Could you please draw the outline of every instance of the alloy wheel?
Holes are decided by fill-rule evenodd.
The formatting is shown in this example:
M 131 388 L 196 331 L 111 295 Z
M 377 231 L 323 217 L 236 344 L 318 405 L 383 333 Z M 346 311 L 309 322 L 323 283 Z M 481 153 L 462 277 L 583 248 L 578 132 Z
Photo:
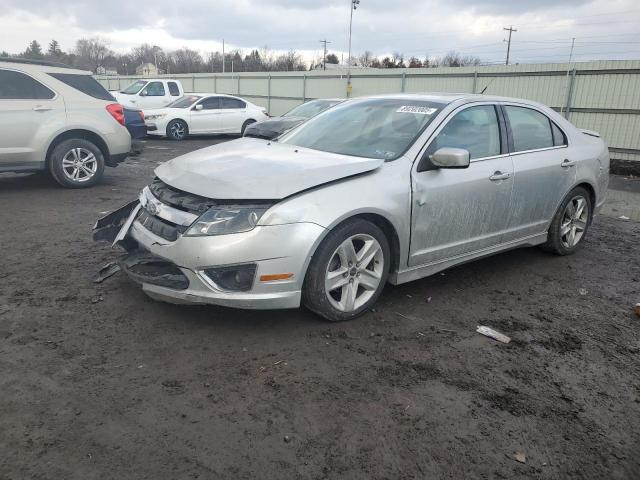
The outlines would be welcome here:
M 177 139 L 182 139 L 185 135 L 186 132 L 185 127 L 181 122 L 177 122 L 170 126 L 170 131 L 173 137 Z
M 562 243 L 565 248 L 573 248 L 579 243 L 587 227 L 589 216 L 589 208 L 587 200 L 583 196 L 579 195 L 572 198 L 568 203 L 565 209 L 560 226 L 560 236 Z
M 332 306 L 342 312 L 349 312 L 354 311 L 363 306 L 367 301 L 373 297 L 381 282 L 385 266 L 382 247 L 374 237 L 366 234 L 357 234 L 348 238 L 338 246 L 332 255 L 327 267 L 325 278 L 325 292 Z
M 70 180 L 77 183 L 82 183 L 90 180 L 96 173 L 98 169 L 98 162 L 95 156 L 90 150 L 83 148 L 73 148 L 65 154 L 62 160 L 62 169 L 66 177 Z

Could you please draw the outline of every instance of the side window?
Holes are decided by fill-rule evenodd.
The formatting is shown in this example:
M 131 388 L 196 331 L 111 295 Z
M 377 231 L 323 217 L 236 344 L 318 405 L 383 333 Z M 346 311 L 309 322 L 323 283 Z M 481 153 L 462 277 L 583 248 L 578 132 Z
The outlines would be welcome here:
M 241 109 L 246 108 L 246 103 L 238 99 L 234 98 L 225 97 L 221 97 L 221 104 L 220 108 L 225 109 Z
M 171 96 L 180 96 L 180 92 L 178 86 L 175 82 L 168 82 L 168 88 Z
M 460 148 L 468 150 L 472 159 L 495 156 L 501 154 L 500 129 L 497 115 L 494 105 L 485 105 L 468 108 L 454 115 L 427 148 L 427 155 L 431 155 L 441 148 L 447 147 Z
M 565 146 L 569 144 L 565 135 L 559 127 L 557 127 L 552 121 L 551 125 L 552 127 L 552 131 L 554 146 Z
M 9 70 L 4 70 L 0 69 L 0 99 L 17 99 L 22 100 L 43 99 L 52 99 L 55 95 L 55 93 L 31 77 L 22 73 Z
M 151 82 L 141 91 L 147 96 L 165 96 L 165 91 L 164 86 L 162 82 Z
M 554 140 L 549 119 L 543 114 L 535 110 L 525 107 L 505 106 L 505 109 L 511 129 L 515 152 L 525 151 L 553 147 L 554 145 Z
M 219 109 L 220 107 L 220 98 L 218 97 L 210 97 L 198 102 L 202 105 L 204 110 L 210 110 Z

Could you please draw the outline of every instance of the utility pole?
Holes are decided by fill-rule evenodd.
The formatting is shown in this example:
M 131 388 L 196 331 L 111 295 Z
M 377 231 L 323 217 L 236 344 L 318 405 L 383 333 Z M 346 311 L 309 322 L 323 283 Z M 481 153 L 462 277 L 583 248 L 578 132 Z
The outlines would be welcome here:
M 325 39 L 318 41 L 324 45 L 323 66 L 323 70 L 326 70 L 326 66 L 327 48 L 327 44 L 332 42 Z
M 225 42 L 223 38 L 222 41 L 222 72 L 225 73 Z
M 513 32 L 517 32 L 518 31 L 511 26 L 508 28 L 504 28 L 502 29 L 509 32 L 508 41 L 507 39 L 508 44 L 506 58 L 506 65 L 509 65 L 510 50 L 512 34 Z
M 347 96 L 349 97 L 351 93 L 352 89 L 351 80 L 351 52 L 352 34 L 352 30 L 353 12 L 358 8 L 356 7 L 360 4 L 360 0 L 350 0 L 350 20 L 349 31 L 348 54 L 348 58 L 347 65 L 348 63 L 347 82 Z
M 569 84 L 569 77 L 573 55 L 575 43 L 575 37 L 573 37 L 570 52 L 568 65 L 565 86 L 565 95 L 568 96 Z M 560 111 L 561 115 L 564 111 L 564 105 L 562 105 Z

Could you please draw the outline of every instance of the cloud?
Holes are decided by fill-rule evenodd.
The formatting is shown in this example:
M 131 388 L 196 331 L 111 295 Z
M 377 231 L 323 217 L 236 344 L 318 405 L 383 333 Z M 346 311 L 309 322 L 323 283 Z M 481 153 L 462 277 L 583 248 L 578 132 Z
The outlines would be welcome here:
M 180 0 L 156 0 L 146 3 L 117 0 L 0 0 L 0 25 L 4 26 L 0 49 L 21 52 L 34 37 L 43 44 L 55 37 L 68 50 L 80 36 L 100 36 L 109 40 L 113 49 L 124 51 L 145 41 L 170 50 L 186 46 L 205 52 L 218 49 L 223 37 L 230 48 L 251 49 L 265 46 L 278 51 L 296 49 L 311 57 L 320 51 L 319 39 L 331 40 L 330 51 L 346 52 L 350 5 L 344 0 Z M 610 41 L 635 39 L 640 10 L 632 0 L 513 0 L 506 2 L 495 0 L 450 0 L 446 2 L 431 0 L 362 0 L 354 15 L 353 34 L 353 51 L 358 54 L 366 49 L 378 54 L 404 52 L 406 56 L 440 55 L 450 50 L 476 55 L 486 61 L 498 61 L 504 57 L 503 27 L 512 24 L 519 30 L 514 36 L 513 50 L 516 61 L 566 60 L 571 37 L 583 38 L 585 43 L 579 44 L 575 51 L 578 57 L 640 57 L 638 44 L 616 49 L 586 42 L 597 38 Z M 526 42 L 560 40 L 566 43 L 550 44 L 532 44 Z

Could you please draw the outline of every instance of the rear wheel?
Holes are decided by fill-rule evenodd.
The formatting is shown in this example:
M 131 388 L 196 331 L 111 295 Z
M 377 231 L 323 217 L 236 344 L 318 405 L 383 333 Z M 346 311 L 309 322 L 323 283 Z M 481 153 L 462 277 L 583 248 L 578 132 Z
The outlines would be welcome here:
M 581 187 L 577 187 L 570 192 L 560 206 L 553 219 L 549 229 L 547 243 L 542 247 L 546 250 L 561 255 L 568 255 L 574 253 L 579 247 L 590 225 L 592 212 L 591 197 L 588 191 Z
M 245 131 L 248 126 L 254 123 L 256 123 L 256 120 L 250 119 L 244 122 L 241 128 L 241 130 L 240 135 L 243 136 Z
M 370 222 L 359 219 L 341 225 L 328 234 L 316 251 L 308 268 L 303 288 L 303 302 L 306 307 L 330 321 L 343 321 L 352 319 L 366 312 L 378 299 L 387 280 L 390 261 L 390 250 L 387 238 L 380 228 Z
M 187 123 L 182 120 L 172 120 L 167 126 L 166 130 L 166 134 L 169 139 L 176 141 L 180 141 L 186 138 L 188 134 L 188 128 Z
M 101 179 L 104 169 L 104 158 L 102 153 L 96 145 L 87 140 L 78 138 L 72 138 L 64 141 L 57 145 L 52 151 L 48 160 L 49 170 L 54 180 L 64 187 L 69 188 L 85 188 L 94 185 Z

